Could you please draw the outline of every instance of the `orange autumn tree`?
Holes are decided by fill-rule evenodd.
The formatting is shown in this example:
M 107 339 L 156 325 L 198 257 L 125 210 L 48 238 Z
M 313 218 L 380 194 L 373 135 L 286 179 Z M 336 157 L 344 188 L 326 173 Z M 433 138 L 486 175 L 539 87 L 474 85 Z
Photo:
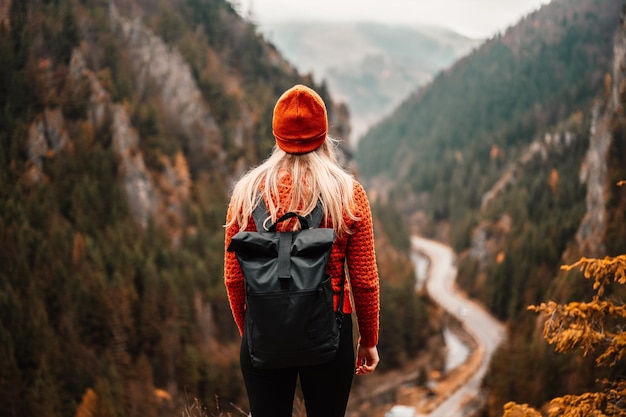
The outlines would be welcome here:
M 606 257 L 602 259 L 593 259 L 583 258 L 574 264 L 562 266 L 564 270 L 580 269 L 585 277 L 593 282 L 594 295 L 590 302 L 571 302 L 567 304 L 559 304 L 552 301 L 535 306 L 530 306 L 529 310 L 541 313 L 546 319 L 543 334 L 547 341 L 554 345 L 556 352 L 565 352 L 578 348 L 586 355 L 592 352 L 598 354 L 596 361 L 597 366 L 614 366 L 626 357 L 626 305 L 621 301 L 617 301 L 606 296 L 607 290 L 613 284 L 626 285 L 626 254 L 613 257 Z M 602 380 L 604 387 L 603 391 L 586 393 L 579 395 L 568 395 L 551 400 L 546 413 L 550 417 L 626 417 L 626 379 L 610 380 Z M 517 404 L 509 401 L 504 407 L 503 417 L 542 417 L 541 413 L 526 404 Z

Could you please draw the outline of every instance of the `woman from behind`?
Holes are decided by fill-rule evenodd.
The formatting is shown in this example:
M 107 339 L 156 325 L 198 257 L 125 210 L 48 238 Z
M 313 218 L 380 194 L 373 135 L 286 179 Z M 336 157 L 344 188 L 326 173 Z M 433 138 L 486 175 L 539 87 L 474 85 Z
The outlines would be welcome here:
M 379 360 L 377 348 L 379 319 L 379 281 L 375 258 L 372 219 L 369 203 L 363 187 L 337 163 L 335 141 L 327 135 L 328 129 L 327 111 L 324 102 L 315 91 L 303 85 L 296 85 L 282 94 L 275 105 L 272 126 L 276 144 L 270 157 L 258 166 L 252 169 L 238 181 L 233 190 L 226 221 L 225 245 L 227 249 L 235 233 L 242 231 L 256 231 L 252 213 L 263 198 L 272 225 L 285 213 L 292 212 L 305 216 L 311 213 L 320 200 L 323 212 L 321 227 L 333 228 L 336 236 L 326 270 L 332 281 L 335 311 L 340 307 L 346 316 L 341 327 L 339 347 L 334 358 L 329 362 L 316 365 L 289 367 L 274 369 L 259 369 L 251 363 L 244 323 L 246 314 L 244 277 L 234 253 L 225 251 L 224 279 L 233 316 L 242 336 L 240 363 L 253 417 L 291 417 L 297 381 L 299 377 L 308 417 L 344 417 L 354 374 L 362 375 L 374 372 Z M 353 308 L 356 316 L 359 338 L 355 352 L 352 336 L 352 319 Z M 295 218 L 278 226 L 284 231 L 299 229 L 299 223 Z M 346 269 L 349 279 L 343 279 Z

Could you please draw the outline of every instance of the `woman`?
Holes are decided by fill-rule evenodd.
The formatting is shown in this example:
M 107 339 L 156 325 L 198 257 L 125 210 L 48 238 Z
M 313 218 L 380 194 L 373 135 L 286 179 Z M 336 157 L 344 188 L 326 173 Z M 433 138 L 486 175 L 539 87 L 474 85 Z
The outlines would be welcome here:
M 345 280 L 343 313 L 352 314 L 351 297 L 354 303 L 360 339 L 357 347 L 356 362 L 352 338 L 352 321 L 347 316 L 342 325 L 338 352 L 331 362 L 319 365 L 276 369 L 257 369 L 252 365 L 247 347 L 244 323 L 246 310 L 244 277 L 234 253 L 225 251 L 225 283 L 234 319 L 243 337 L 240 358 L 242 372 L 253 417 L 291 417 L 297 377 L 299 377 L 308 417 L 344 417 L 354 373 L 361 375 L 373 372 L 379 361 L 377 349 L 379 308 L 379 284 L 374 249 L 372 219 L 367 197 L 362 186 L 338 165 L 335 156 L 335 143 L 327 135 L 328 125 L 326 108 L 322 99 L 315 91 L 303 85 L 296 85 L 284 93 L 278 100 L 274 109 L 272 126 L 276 144 L 272 155 L 263 163 L 250 171 L 235 185 L 228 209 L 225 238 L 226 249 L 236 232 L 256 230 L 252 215 L 260 196 L 264 201 L 273 224 L 284 213 L 293 211 L 304 216 L 312 212 L 318 201 L 322 202 L 324 216 L 320 227 L 333 227 L 336 236 L 327 269 L 328 275 L 332 278 L 335 310 L 338 305 L 344 265 L 347 265 L 349 279 Z M 280 230 L 295 230 L 300 226 L 296 218 L 279 225 Z

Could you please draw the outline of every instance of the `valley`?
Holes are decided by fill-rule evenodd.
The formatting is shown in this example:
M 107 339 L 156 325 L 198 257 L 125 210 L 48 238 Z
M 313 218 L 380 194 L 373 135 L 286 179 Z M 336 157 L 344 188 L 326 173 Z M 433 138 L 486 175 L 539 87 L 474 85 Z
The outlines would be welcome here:
M 462 325 L 462 329 L 468 333 L 475 343 L 474 349 L 464 364 L 446 377 L 435 389 L 436 395 L 435 401 L 430 402 L 427 407 L 429 417 L 441 417 L 464 416 L 473 411 L 482 402 L 481 385 L 482 379 L 487 371 L 491 357 L 506 336 L 505 326 L 491 315 L 481 306 L 465 296 L 457 290 L 454 283 L 457 273 L 455 255 L 449 247 L 438 242 L 414 236 L 412 240 L 413 249 L 424 253 L 431 261 L 426 287 L 430 296 Z

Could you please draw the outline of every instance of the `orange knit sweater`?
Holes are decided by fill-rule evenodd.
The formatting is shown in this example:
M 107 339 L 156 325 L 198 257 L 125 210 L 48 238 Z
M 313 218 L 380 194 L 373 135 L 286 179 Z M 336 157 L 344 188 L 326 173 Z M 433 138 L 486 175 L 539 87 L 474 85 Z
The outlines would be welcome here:
M 344 269 L 344 262 L 347 262 L 349 276 L 345 284 L 343 313 L 352 313 L 352 306 L 350 299 L 352 293 L 362 347 L 376 347 L 378 340 L 379 316 L 379 280 L 375 257 L 371 211 L 365 191 L 359 183 L 354 181 L 354 212 L 358 219 L 356 221 L 346 218 L 346 222 L 352 234 L 342 234 L 335 239 L 327 269 L 328 276 L 332 276 L 335 310 L 338 306 L 342 273 Z M 225 250 L 224 279 L 233 316 L 241 334 L 243 333 L 245 314 L 245 286 L 243 274 L 234 253 Z M 279 207 L 278 217 L 285 213 L 279 208 L 288 206 L 291 196 L 292 178 L 287 175 L 282 179 L 278 205 Z M 239 230 L 239 225 L 234 224 L 225 231 L 225 249 L 229 246 L 232 238 Z M 251 231 L 257 230 L 251 217 L 246 230 Z M 229 206 L 227 217 L 227 224 L 233 218 L 234 214 Z M 322 219 L 322 227 L 332 227 L 328 219 Z M 283 227 L 287 228 L 293 225 L 286 221 Z

